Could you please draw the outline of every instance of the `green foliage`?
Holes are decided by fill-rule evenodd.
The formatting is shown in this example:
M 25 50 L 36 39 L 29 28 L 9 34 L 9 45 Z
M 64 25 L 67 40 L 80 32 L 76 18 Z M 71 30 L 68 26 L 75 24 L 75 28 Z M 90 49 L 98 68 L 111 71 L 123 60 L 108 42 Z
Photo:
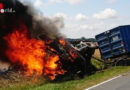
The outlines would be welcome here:
M 98 61 L 94 59 L 92 59 L 91 62 L 98 70 L 103 70 L 104 68 L 104 64 L 103 63 Z
M 85 40 L 91 42 L 96 42 L 96 39 L 94 38 L 89 38 Z
M 81 37 L 81 40 L 84 41 L 87 39 L 85 37 Z
M 96 39 L 94 38 L 89 38 L 81 37 L 82 42 L 83 41 L 92 42 L 96 42 Z

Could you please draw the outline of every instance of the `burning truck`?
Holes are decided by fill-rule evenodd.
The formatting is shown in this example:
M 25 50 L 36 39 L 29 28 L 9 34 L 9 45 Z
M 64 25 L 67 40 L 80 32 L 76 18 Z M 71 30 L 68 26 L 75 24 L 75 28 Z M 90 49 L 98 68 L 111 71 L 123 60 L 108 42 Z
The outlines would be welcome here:
M 85 47 L 85 49 L 78 50 L 74 48 L 58 33 L 58 29 L 55 25 L 51 20 L 47 18 L 43 18 L 43 20 L 42 21 L 35 18 L 35 15 L 29 7 L 29 6 L 23 4 L 17 0 L 0 0 L 0 10 L 1 8 L 0 15 L 0 60 L 6 62 L 10 62 L 11 64 L 11 68 L 26 76 L 36 75 L 37 76 L 46 76 L 53 80 L 57 77 L 66 75 L 70 73 L 72 74 L 76 74 L 82 77 L 89 71 L 91 67 L 93 67 L 90 63 L 90 61 L 91 57 L 94 52 L 94 48 Z M 8 12 L 9 9 L 13 10 L 13 12 L 9 11 Z

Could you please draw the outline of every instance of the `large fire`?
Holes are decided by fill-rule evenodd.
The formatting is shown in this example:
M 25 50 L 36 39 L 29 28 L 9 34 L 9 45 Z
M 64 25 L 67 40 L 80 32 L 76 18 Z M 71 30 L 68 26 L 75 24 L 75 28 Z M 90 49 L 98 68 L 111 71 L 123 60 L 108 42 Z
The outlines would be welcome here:
M 27 5 L 25 5 L 18 0 L 1 0 L 4 9 L 9 8 L 16 11 L 12 13 L 10 12 L 5 12 L 4 14 L 0 13 L 0 60 L 6 61 L 10 61 L 8 62 L 12 64 L 11 65 L 9 69 L 19 71 L 17 72 L 23 74 L 26 76 L 46 76 L 53 80 L 57 77 L 57 79 L 59 79 L 61 75 L 68 75 L 72 74 L 73 75 L 80 71 L 80 72 L 85 74 L 86 66 L 85 68 L 86 63 L 85 59 L 81 56 L 79 52 L 69 43 L 64 39 L 58 31 L 59 31 L 57 25 L 58 24 L 59 24 L 60 18 L 55 18 L 55 20 L 52 20 L 46 17 L 40 17 Z M 84 65 L 85 69 L 81 67 Z M 64 25 L 59 25 L 61 26 L 63 26 Z
M 50 46 L 46 46 L 45 42 L 41 40 L 36 39 L 29 36 L 28 29 L 26 26 L 27 25 L 21 25 L 20 28 L 16 28 L 9 34 L 3 37 L 4 40 L 6 40 L 8 46 L 6 52 L 6 54 L 10 61 L 14 64 L 18 64 L 23 67 L 21 68 L 24 69 L 26 77 L 34 74 L 38 76 L 44 74 L 49 76 L 51 80 L 55 79 L 55 76 L 58 74 L 64 74 L 64 70 L 61 69 L 61 65 L 62 66 L 59 59 L 59 56 L 55 54 L 51 55 L 52 54 L 48 55 L 47 51 L 46 53 L 46 48 Z

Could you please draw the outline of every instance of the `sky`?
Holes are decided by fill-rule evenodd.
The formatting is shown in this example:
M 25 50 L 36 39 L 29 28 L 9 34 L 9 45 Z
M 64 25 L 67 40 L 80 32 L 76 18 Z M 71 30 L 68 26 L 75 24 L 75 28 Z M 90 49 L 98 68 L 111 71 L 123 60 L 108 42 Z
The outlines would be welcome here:
M 28 2 L 31 2 L 33 7 L 42 15 L 51 18 L 59 18 L 61 19 L 59 23 L 63 23 L 62 24 L 63 27 L 60 27 L 59 31 L 63 34 L 68 38 L 79 38 L 83 37 L 90 38 L 94 38 L 95 36 L 96 35 L 100 33 L 108 30 L 121 25 L 129 25 L 130 23 L 130 10 L 129 12 L 130 4 L 130 0 L 28 0 Z

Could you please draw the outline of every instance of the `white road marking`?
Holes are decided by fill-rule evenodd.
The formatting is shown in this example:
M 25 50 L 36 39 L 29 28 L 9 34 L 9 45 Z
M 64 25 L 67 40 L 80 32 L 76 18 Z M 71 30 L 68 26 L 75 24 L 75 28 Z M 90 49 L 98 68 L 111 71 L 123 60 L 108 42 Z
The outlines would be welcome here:
M 89 90 L 96 87 L 106 83 L 113 80 L 121 77 L 123 75 L 120 75 L 118 76 L 105 81 L 98 84 L 84 90 Z

